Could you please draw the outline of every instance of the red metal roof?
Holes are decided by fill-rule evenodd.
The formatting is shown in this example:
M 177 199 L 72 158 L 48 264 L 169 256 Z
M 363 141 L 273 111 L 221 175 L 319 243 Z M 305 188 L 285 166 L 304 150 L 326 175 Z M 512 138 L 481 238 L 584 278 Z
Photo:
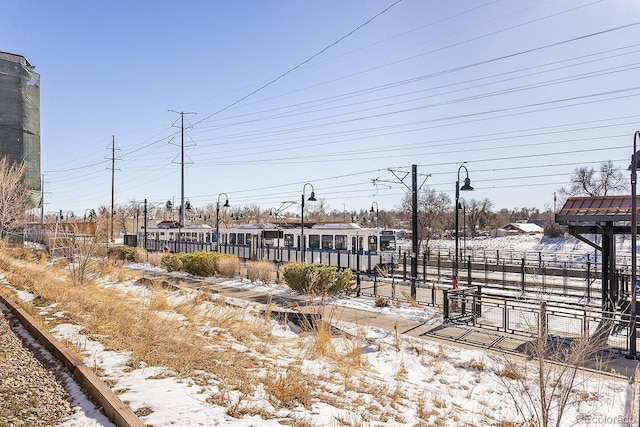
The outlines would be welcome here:
M 573 197 L 567 200 L 561 210 L 556 216 L 556 221 L 560 223 L 574 221 L 586 222 L 593 221 L 630 221 L 632 210 L 631 204 L 632 200 L 630 195 L 622 195 L 620 196 Z M 636 213 L 640 212 L 640 198 L 636 196 L 637 205 Z

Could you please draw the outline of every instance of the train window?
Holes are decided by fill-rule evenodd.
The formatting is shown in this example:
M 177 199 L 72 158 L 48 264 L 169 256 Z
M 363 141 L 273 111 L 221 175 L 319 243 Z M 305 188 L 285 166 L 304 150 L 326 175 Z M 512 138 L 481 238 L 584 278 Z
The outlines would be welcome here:
M 174 234 L 176 233 L 170 232 L 168 234 L 168 239 L 170 240 L 174 240 Z
M 237 244 L 240 245 L 244 245 L 245 243 L 245 234 L 243 233 L 238 233 L 237 236 Z
M 380 238 L 380 250 L 383 251 L 395 251 L 396 247 L 395 241 L 395 237 L 392 235 L 381 235 Z
M 320 236 L 316 234 L 311 234 L 313 235 L 309 235 L 309 248 L 320 248 Z
M 285 234 L 284 237 L 284 246 L 286 246 L 290 247 L 294 246 L 294 241 L 293 234 Z
M 237 243 L 236 234 L 237 233 L 229 233 L 229 244 L 234 245 Z
M 377 251 L 377 236 L 373 235 L 368 237 L 368 250 L 371 252 Z
M 281 237 L 281 232 L 278 231 L 280 230 L 264 230 L 263 233 L 263 237 L 266 239 L 275 239 Z
M 335 249 L 342 250 L 346 250 L 347 248 L 348 243 L 348 239 L 346 235 L 336 235 L 335 238 Z
M 322 235 L 321 238 L 322 248 L 325 249 L 333 249 L 333 236 L 331 235 Z
M 246 234 L 245 235 L 245 244 L 249 245 L 250 243 L 251 245 L 252 239 L 252 235 L 248 233 Z

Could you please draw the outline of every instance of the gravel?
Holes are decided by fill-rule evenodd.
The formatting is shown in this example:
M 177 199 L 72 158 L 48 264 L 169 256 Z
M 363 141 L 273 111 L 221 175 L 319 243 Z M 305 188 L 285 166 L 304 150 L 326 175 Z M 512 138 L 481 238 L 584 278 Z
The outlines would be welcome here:
M 6 307 L 0 304 L 0 426 L 54 426 L 60 424 L 66 419 L 70 418 L 74 411 L 69 394 L 62 385 L 68 377 L 59 363 L 37 344 L 26 344 L 16 333 L 17 328 L 22 329 L 16 319 L 8 312 Z M 37 348 L 38 357 L 26 346 L 33 345 Z

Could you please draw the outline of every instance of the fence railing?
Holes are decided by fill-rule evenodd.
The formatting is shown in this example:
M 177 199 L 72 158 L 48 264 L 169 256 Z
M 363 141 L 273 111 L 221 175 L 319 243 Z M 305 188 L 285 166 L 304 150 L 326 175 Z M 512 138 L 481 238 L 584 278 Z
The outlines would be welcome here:
M 512 298 L 493 294 L 489 295 L 482 294 L 482 289 L 477 287 L 445 291 L 443 315 L 445 322 L 470 325 L 508 334 L 536 337 L 542 334 L 562 338 L 595 338 L 600 340 L 610 349 L 622 352 L 629 352 L 629 312 L 624 310 L 606 311 L 596 305 L 585 302 L 548 301 L 544 299 Z

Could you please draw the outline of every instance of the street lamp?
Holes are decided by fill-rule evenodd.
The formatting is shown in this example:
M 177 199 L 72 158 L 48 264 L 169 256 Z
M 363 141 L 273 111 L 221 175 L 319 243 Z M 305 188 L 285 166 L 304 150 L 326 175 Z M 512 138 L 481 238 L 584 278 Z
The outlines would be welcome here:
M 458 274 L 458 266 L 459 262 L 458 258 L 459 254 L 459 211 L 460 207 L 459 200 L 460 197 L 459 194 L 460 191 L 470 191 L 474 189 L 470 184 L 470 179 L 468 176 L 468 171 L 465 165 L 467 162 L 463 162 L 458 169 L 457 176 L 455 191 L 455 247 L 454 272 L 454 279 L 457 284 Z M 460 187 L 460 171 L 464 168 L 466 175 L 464 182 L 464 186 Z
M 376 224 L 376 228 L 378 228 L 378 220 L 379 214 L 378 205 L 376 201 L 375 200 L 372 204 L 370 211 L 371 214 L 375 213 Z M 374 209 L 374 204 L 376 208 Z
M 302 249 L 301 256 L 303 265 L 305 262 L 305 249 L 306 247 L 304 239 L 304 212 L 305 194 L 305 190 L 307 186 L 311 186 L 311 193 L 307 201 L 316 201 L 314 189 L 313 185 L 309 183 L 305 183 L 301 197 L 301 227 L 300 244 Z
M 229 207 L 229 203 L 227 194 L 225 193 L 220 193 L 218 197 L 217 203 L 216 206 L 216 248 L 219 253 L 220 238 L 219 240 L 219 218 L 220 202 L 220 198 L 223 194 L 225 197 L 225 202 L 223 206 L 224 207 Z

